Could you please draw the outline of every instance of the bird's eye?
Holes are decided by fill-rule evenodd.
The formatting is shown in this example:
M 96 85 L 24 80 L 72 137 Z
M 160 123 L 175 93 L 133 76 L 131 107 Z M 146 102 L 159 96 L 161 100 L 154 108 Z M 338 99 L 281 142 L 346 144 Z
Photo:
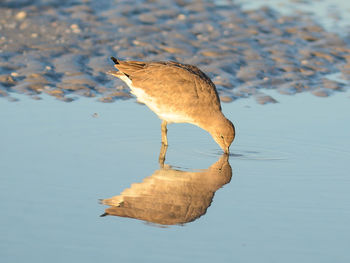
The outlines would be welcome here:
M 224 139 L 224 136 L 223 135 L 219 136 L 223 139 Z

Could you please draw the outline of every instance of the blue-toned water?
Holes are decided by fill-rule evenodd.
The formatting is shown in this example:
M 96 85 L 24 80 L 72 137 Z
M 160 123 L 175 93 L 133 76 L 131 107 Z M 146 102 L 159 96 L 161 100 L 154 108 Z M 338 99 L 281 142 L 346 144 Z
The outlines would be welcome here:
M 0 220 L 0 249 L 2 262 L 98 262 L 102 261 L 147 262 L 232 262 L 348 262 L 350 258 L 348 247 L 350 240 L 350 180 L 349 176 L 350 140 L 349 93 L 341 93 L 325 99 L 306 94 L 291 97 L 274 94 L 281 103 L 264 106 L 258 105 L 252 100 L 243 100 L 223 105 L 223 111 L 237 126 L 237 137 L 231 148 L 232 154 L 229 160 L 232 171 L 232 180 L 215 193 L 212 204 L 199 219 L 181 226 L 160 227 L 134 219 L 111 216 L 99 217 L 107 206 L 101 205 L 98 200 L 118 195 L 134 183 L 139 183 L 159 169 L 158 160 L 160 145 L 160 122 L 155 115 L 146 108 L 131 101 L 118 101 L 112 104 L 99 103 L 88 99 L 81 99 L 73 103 L 65 103 L 46 97 L 38 102 L 22 95 L 17 103 L 0 100 L 1 137 L 0 176 L 0 209 L 2 213 Z M 169 126 L 169 147 L 165 163 L 181 171 L 206 169 L 219 160 L 222 152 L 206 132 L 194 126 L 177 124 Z
M 154 262 L 221 262 L 350 263 L 350 178 L 349 174 L 350 146 L 350 103 L 349 84 L 350 54 L 348 30 L 349 4 L 341 0 L 297 1 L 177 1 L 172 4 L 162 1 L 111 1 L 3 0 L 0 6 L 0 262 L 53 262 Z M 193 125 L 177 124 L 168 126 L 169 145 L 164 165 L 159 165 L 160 141 L 160 120 L 146 107 L 135 102 L 122 84 L 104 73 L 113 67 L 108 57 L 148 60 L 174 60 L 197 65 L 213 79 L 223 101 L 223 112 L 235 125 L 237 133 L 228 161 L 208 133 Z

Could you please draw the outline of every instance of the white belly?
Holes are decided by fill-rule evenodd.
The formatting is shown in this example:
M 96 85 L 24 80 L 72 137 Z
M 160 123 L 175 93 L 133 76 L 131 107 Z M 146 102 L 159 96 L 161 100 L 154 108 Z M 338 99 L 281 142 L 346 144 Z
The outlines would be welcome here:
M 131 93 L 136 96 L 138 101 L 145 104 L 146 105 L 154 112 L 158 115 L 160 119 L 164 120 L 170 123 L 172 122 L 175 123 L 189 123 L 193 122 L 192 118 L 189 118 L 188 116 L 181 112 L 172 110 L 172 109 L 171 105 L 162 105 L 162 104 L 159 100 L 152 97 L 148 95 L 145 91 L 140 88 L 137 88 L 133 86 L 131 80 L 125 76 L 126 77 L 121 78 L 130 88 L 131 89 Z

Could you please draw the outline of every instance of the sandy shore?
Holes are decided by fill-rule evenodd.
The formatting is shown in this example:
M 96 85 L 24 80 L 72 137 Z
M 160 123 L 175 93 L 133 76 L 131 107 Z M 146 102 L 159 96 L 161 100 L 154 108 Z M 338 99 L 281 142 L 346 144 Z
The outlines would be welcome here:
M 328 96 L 336 91 L 342 91 L 348 83 L 350 72 L 350 47 L 346 40 L 334 33 L 328 32 L 316 22 L 304 15 L 284 16 L 269 8 L 261 8 L 251 11 L 245 11 L 237 4 L 215 4 L 210 1 L 173 1 L 171 5 L 166 1 L 134 1 L 134 5 L 127 1 L 91 1 L 87 0 L 75 1 L 23 1 L 3 1 L 0 5 L 0 96 L 16 101 L 14 93 L 26 93 L 34 99 L 40 99 L 40 94 L 45 93 L 64 101 L 73 101 L 81 96 L 94 97 L 103 102 L 111 102 L 117 99 L 127 99 L 131 97 L 126 86 L 105 74 L 114 64 L 108 59 L 111 55 L 124 59 L 157 60 L 174 60 L 185 63 L 195 64 L 211 77 L 217 86 L 222 100 L 228 103 L 236 99 L 254 96 L 259 104 L 277 101 L 263 92 L 267 89 L 275 89 L 282 94 L 293 94 L 308 91 L 317 96 Z M 336 73 L 344 80 L 338 81 L 327 77 Z

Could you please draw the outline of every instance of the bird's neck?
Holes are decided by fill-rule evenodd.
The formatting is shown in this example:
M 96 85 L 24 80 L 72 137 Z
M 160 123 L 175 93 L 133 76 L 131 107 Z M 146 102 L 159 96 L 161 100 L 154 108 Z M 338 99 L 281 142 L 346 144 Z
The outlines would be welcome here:
M 227 121 L 226 117 L 221 113 L 223 112 L 216 112 L 206 116 L 206 118 L 201 119 L 199 123 L 197 125 L 202 128 L 206 130 L 210 133 L 214 130 L 219 126 L 220 126 L 226 121 Z

